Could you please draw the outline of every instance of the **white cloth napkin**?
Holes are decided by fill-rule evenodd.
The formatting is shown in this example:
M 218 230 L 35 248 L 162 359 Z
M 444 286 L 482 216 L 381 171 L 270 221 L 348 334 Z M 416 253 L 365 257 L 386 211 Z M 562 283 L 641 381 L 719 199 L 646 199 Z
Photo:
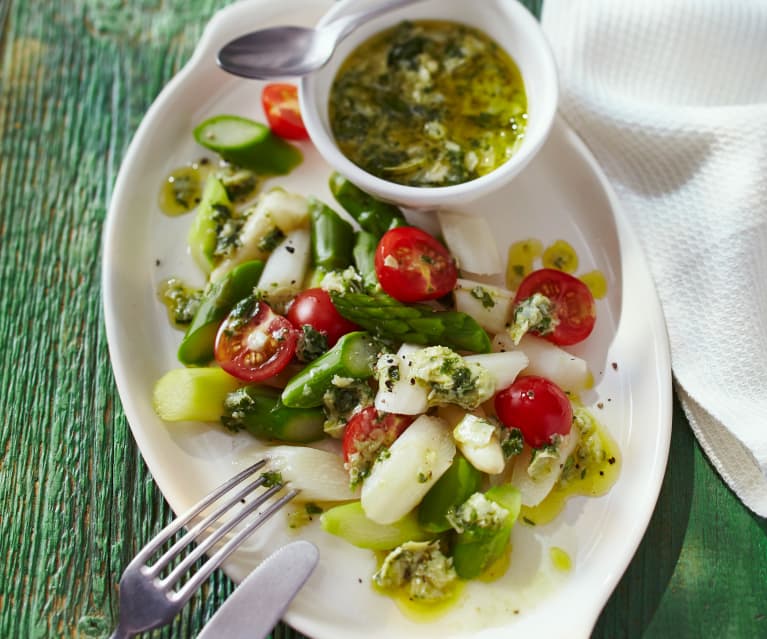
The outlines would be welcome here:
M 767 514 L 767 2 L 760 0 L 544 0 L 542 24 L 554 50 L 560 71 L 561 113 L 587 143 L 610 180 L 629 219 L 638 234 L 652 270 L 668 326 L 676 388 L 696 437 L 723 478 L 748 507 L 764 518 Z

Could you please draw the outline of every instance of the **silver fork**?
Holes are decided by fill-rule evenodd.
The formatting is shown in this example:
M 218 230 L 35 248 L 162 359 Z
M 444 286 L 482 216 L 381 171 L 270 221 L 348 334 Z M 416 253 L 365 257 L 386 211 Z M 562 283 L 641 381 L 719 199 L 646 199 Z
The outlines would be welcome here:
M 299 493 L 293 488 L 270 504 L 209 557 L 207 561 L 177 589 L 182 577 L 197 560 L 222 540 L 225 535 L 285 487 L 281 482 L 272 484 L 263 473 L 227 498 L 213 511 L 192 527 L 151 566 L 147 563 L 182 527 L 186 526 L 209 507 L 249 479 L 267 464 L 266 460 L 260 460 L 219 487 L 166 527 L 139 552 L 124 570 L 119 587 L 119 622 L 110 639 L 126 639 L 140 632 L 153 629 L 169 623 L 206 579 L 262 524 L 285 504 Z M 245 502 L 240 511 L 226 521 L 201 542 L 164 577 L 159 576 L 196 539 L 229 511 L 260 487 L 267 488 L 253 499 Z

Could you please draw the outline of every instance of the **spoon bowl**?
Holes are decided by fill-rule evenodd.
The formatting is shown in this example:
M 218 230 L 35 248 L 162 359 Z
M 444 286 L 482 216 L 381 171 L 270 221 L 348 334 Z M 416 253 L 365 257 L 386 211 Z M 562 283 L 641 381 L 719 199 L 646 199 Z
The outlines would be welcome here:
M 266 29 L 246 34 L 227 43 L 219 52 L 217 60 L 219 66 L 228 72 L 238 76 L 255 79 L 266 79 L 276 75 L 299 76 L 319 68 L 326 64 L 332 54 L 334 46 L 325 43 L 323 36 L 326 32 L 304 27 L 287 26 Z
M 290 76 L 302 76 L 322 68 L 330 59 L 339 43 L 361 25 L 378 16 L 404 6 L 425 0 L 390 0 L 367 9 L 341 16 L 319 28 L 307 28 L 291 26 L 274 27 L 248 33 L 229 42 L 218 52 L 217 63 L 222 69 L 235 75 L 253 79 L 267 79 Z

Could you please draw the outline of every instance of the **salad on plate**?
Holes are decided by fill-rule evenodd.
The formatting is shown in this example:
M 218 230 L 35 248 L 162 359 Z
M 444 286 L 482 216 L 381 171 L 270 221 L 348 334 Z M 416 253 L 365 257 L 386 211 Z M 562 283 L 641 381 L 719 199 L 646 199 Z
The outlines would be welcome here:
M 267 444 L 273 476 L 301 489 L 302 505 L 288 518 L 292 527 L 315 526 L 375 555 L 377 568 L 369 577 L 373 588 L 409 605 L 438 609 L 458 599 L 466 581 L 494 579 L 515 567 L 510 537 L 515 525 L 539 526 L 555 518 L 568 496 L 605 494 L 617 477 L 620 456 L 616 445 L 581 398 L 594 382 L 586 361 L 567 349 L 587 340 L 598 320 L 595 300 L 606 293 L 600 272 L 577 275 L 578 257 L 564 239 L 545 246 L 534 238 L 508 238 L 508 256 L 500 256 L 492 230 L 482 216 L 439 210 L 437 234 L 414 225 L 407 213 L 364 192 L 338 173 L 327 172 L 334 203 L 281 187 L 278 180 L 301 163 L 301 151 L 289 141 L 306 138 L 292 85 L 270 84 L 262 91 L 266 124 L 226 113 L 202 121 L 192 134 L 209 155 L 173 172 L 161 186 L 161 207 L 166 214 L 194 216 L 185 242 L 206 284 L 198 288 L 176 278 L 164 281 L 158 292 L 173 324 L 184 332 L 177 353 L 179 364 L 156 381 L 152 405 L 162 420 L 216 422 L 229 431 L 246 431 Z M 556 564 L 566 571 L 571 559 L 562 549 L 552 549 Z

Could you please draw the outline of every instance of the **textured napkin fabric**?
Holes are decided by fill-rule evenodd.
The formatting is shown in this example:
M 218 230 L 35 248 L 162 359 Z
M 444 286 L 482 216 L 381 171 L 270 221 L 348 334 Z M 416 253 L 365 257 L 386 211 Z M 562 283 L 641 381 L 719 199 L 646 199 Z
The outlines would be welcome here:
M 544 0 L 542 22 L 560 68 L 561 113 L 587 143 L 610 180 L 647 256 L 666 318 L 670 338 L 674 379 L 685 411 L 704 450 L 727 483 L 751 510 L 767 517 L 767 0 Z

